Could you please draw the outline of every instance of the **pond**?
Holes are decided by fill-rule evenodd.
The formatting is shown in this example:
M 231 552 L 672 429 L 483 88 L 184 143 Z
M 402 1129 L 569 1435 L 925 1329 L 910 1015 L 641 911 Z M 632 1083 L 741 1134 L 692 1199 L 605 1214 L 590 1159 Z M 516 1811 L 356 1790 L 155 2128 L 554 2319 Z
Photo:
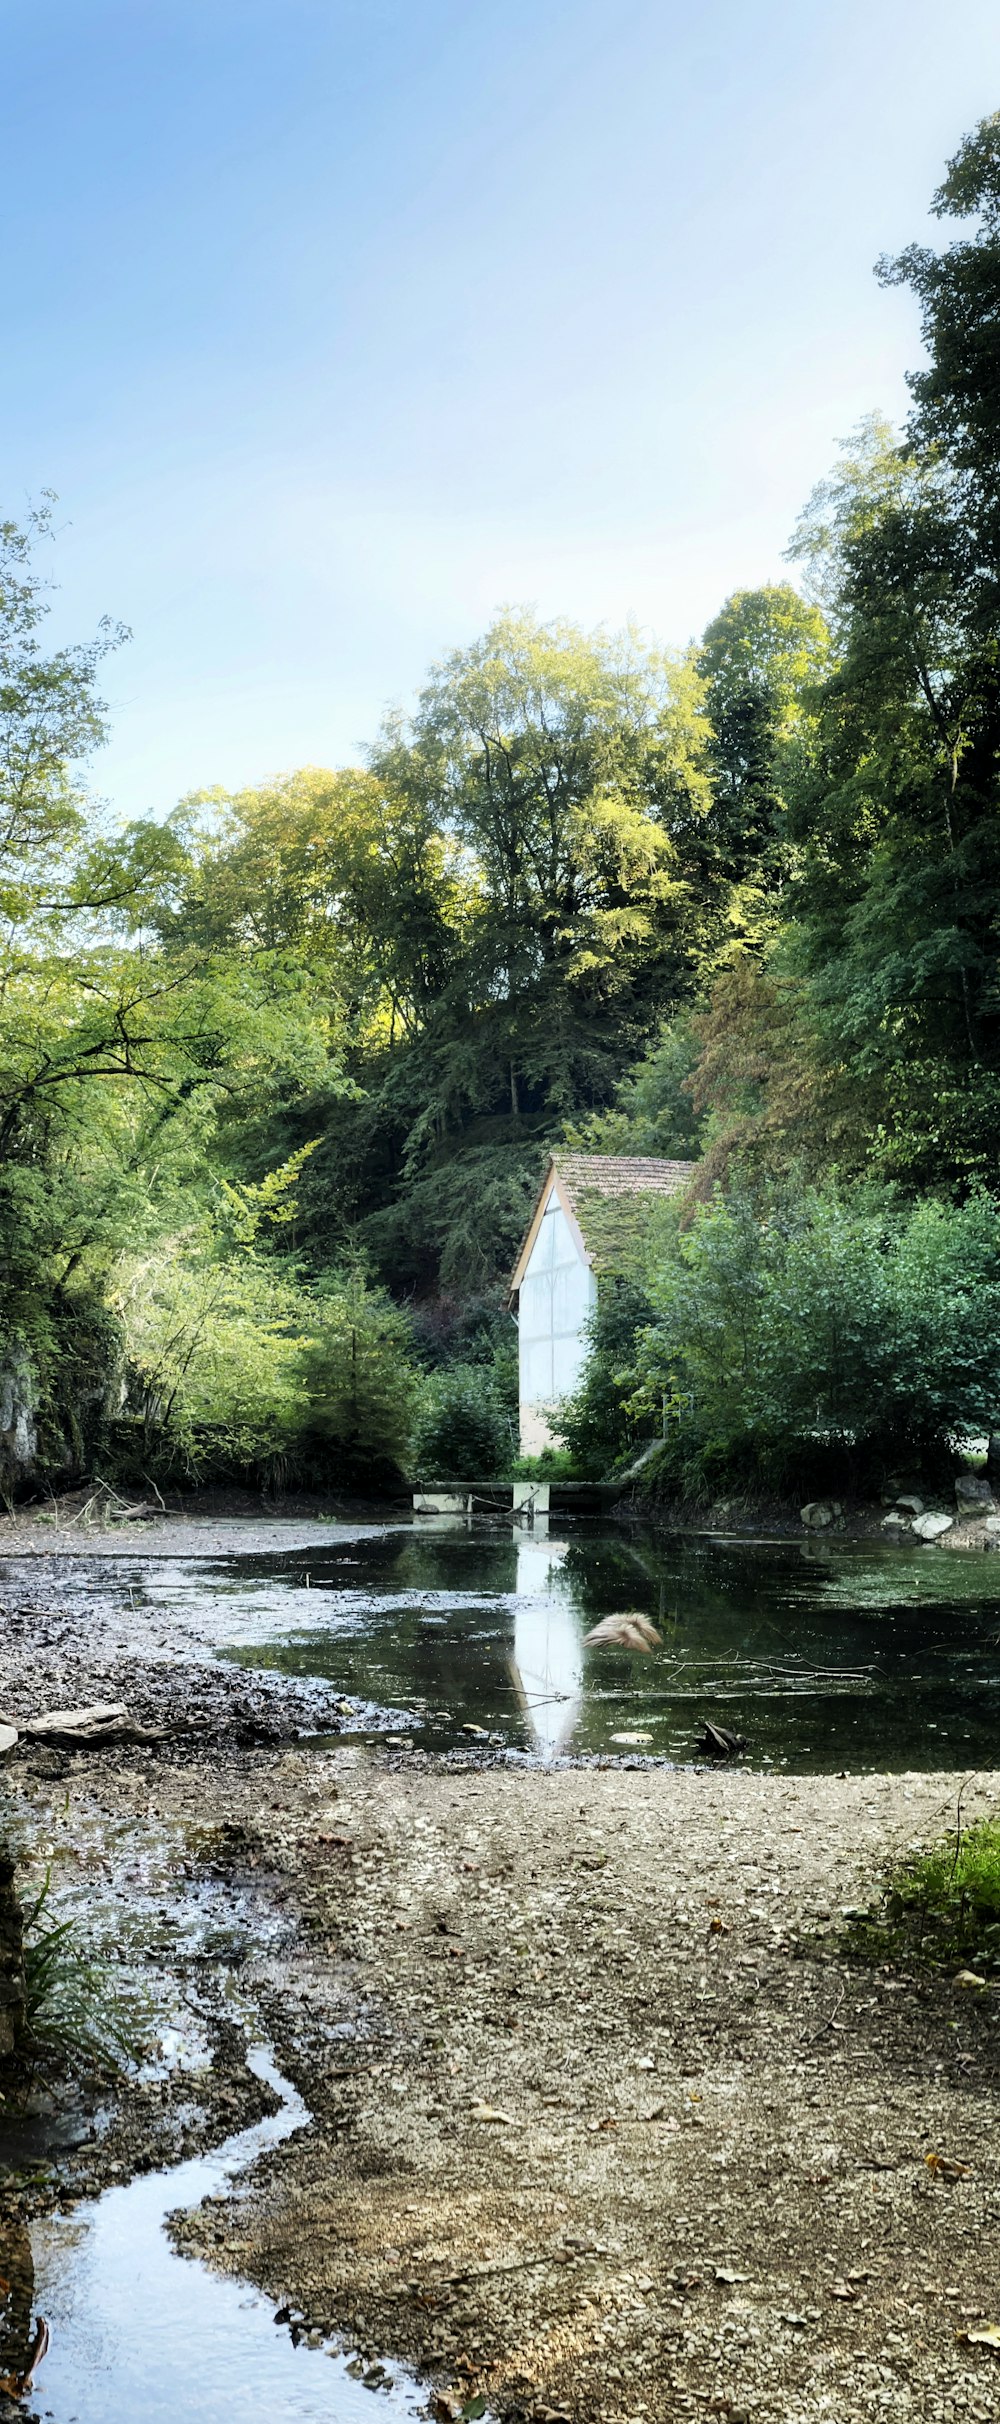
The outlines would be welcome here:
M 377 1722 L 427 1751 L 468 1747 L 475 1726 L 509 1751 L 541 1758 L 644 1755 L 689 1762 L 701 1722 L 710 1717 L 746 1736 L 750 1762 L 808 1772 L 994 1765 L 1000 1715 L 1000 1559 L 931 1548 L 699 1538 L 571 1524 L 518 1534 L 511 1525 L 469 1528 L 461 1521 L 440 1528 L 404 1526 L 291 1554 L 144 1567 L 143 1594 L 195 1627 L 208 1598 L 215 1652 L 246 1666 L 322 1678 L 381 1712 Z M 662 1645 L 648 1656 L 584 1643 L 588 1630 L 609 1613 L 640 1611 L 656 1624 Z

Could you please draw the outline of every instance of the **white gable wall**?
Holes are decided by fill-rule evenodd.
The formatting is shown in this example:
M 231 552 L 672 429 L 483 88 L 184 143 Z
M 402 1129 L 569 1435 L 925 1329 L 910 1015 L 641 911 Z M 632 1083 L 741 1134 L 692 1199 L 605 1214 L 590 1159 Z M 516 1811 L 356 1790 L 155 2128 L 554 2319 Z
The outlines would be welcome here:
M 519 1292 L 519 1363 L 520 1441 L 523 1454 L 535 1454 L 554 1441 L 547 1417 L 552 1407 L 574 1391 L 587 1355 L 586 1324 L 596 1302 L 596 1283 L 563 1210 L 553 1180 Z

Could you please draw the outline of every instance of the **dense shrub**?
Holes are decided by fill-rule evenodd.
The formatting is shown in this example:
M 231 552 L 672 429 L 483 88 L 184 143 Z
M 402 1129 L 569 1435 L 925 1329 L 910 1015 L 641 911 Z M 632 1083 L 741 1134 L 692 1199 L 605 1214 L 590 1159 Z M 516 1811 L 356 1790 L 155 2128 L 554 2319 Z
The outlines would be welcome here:
M 286 1450 L 306 1422 L 307 1398 L 302 1371 L 304 1336 L 311 1309 L 294 1280 L 253 1252 L 228 1252 L 204 1229 L 193 1229 L 121 1267 L 116 1299 L 127 1341 L 131 1375 L 129 1410 L 137 1433 L 136 1453 L 163 1472 L 193 1479 L 251 1468 Z
M 954 1830 L 928 1845 L 889 1863 L 866 1910 L 858 1911 L 841 1942 L 844 1950 L 881 1962 L 888 1958 L 951 1968 L 973 1964 L 977 1973 L 1000 1970 L 1000 1823 L 989 1817 L 962 1828 L 960 1804 Z
M 412 1461 L 417 1477 L 424 1482 L 493 1479 L 509 1472 L 514 1452 L 512 1425 L 487 1368 L 479 1366 L 453 1366 L 433 1376 L 428 1384 L 413 1436 Z
M 638 1450 L 650 1427 L 649 1407 L 633 1408 L 638 1336 L 652 1321 L 652 1307 L 644 1291 L 631 1280 L 604 1281 L 590 1327 L 590 1351 L 579 1388 L 569 1402 L 560 1409 L 557 1428 L 576 1476 L 583 1479 L 601 1479 Z
M 636 1337 L 631 1408 L 653 1432 L 666 1422 L 665 1466 L 688 1486 L 740 1478 L 778 1487 L 827 1471 L 861 1483 L 889 1464 L 946 1455 L 952 1437 L 994 1429 L 1000 1406 L 1000 1206 L 983 1194 L 958 1207 L 930 1199 L 904 1209 L 868 1192 L 788 1188 L 765 1199 L 740 1192 L 703 1208 L 647 1279 L 653 1319 Z
M 300 1365 L 308 1397 L 307 1438 L 327 1452 L 336 1476 L 356 1484 L 384 1481 L 405 1466 L 419 1386 L 408 1316 L 380 1288 L 369 1285 L 360 1273 L 333 1277 L 318 1291 L 310 1309 L 311 1336 L 302 1351 Z

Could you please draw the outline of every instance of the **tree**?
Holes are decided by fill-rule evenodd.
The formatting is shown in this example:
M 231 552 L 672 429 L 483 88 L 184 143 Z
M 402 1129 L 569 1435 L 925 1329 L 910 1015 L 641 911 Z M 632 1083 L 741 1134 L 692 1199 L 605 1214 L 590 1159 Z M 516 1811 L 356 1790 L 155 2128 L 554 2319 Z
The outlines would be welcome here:
M 412 1356 L 412 1333 L 406 1313 L 356 1268 L 331 1276 L 316 1292 L 312 1310 L 313 1336 L 303 1356 L 303 1372 L 309 1403 L 306 1438 L 317 1441 L 340 1482 L 373 1489 L 398 1476 L 407 1461 L 420 1384 Z
M 654 1421 L 665 1411 L 664 1466 L 689 1489 L 741 1481 L 776 1488 L 871 1484 L 909 1459 L 946 1466 L 955 1434 L 989 1431 L 1000 1388 L 1000 1202 L 979 1194 L 958 1208 L 930 1200 L 899 1208 L 885 1192 L 783 1183 L 762 1191 L 738 1187 L 701 1208 L 690 1226 L 674 1231 L 647 1268 L 645 1284 L 653 1313 L 633 1352 L 632 1410 Z
M 981 633 L 973 575 L 974 535 L 965 517 L 962 490 L 938 455 L 897 446 L 882 424 L 868 424 L 837 475 L 816 493 L 803 519 L 794 551 L 823 582 L 838 659 L 817 697 L 814 744 L 791 807 L 791 829 L 803 848 L 795 908 L 830 1058 L 849 1054 L 864 1086 L 881 1157 L 929 1178 L 996 1169 L 997 1057 L 1000 1046 L 997 923 L 1000 906 L 1000 696 L 995 639 Z
M 1000 290 L 1000 112 L 983 119 L 960 146 L 931 204 L 935 216 L 979 221 L 973 233 L 952 243 L 941 254 L 924 245 L 909 246 L 894 260 L 882 260 L 878 273 L 886 286 L 908 285 L 917 296 L 928 363 L 908 379 L 916 403 L 909 427 L 910 445 L 919 453 L 934 452 L 944 461 L 961 489 L 961 516 L 975 530 L 973 605 L 985 637 L 995 617 L 1000 586 L 1000 412 L 997 401 L 997 313 Z
M 51 499 L 29 514 L 26 522 L 0 521 L 0 905 L 6 922 L 44 916 L 65 900 L 61 866 L 66 848 L 79 838 L 83 825 L 81 798 L 73 776 L 78 765 L 105 737 L 105 709 L 96 689 L 99 665 L 107 653 L 129 636 L 124 627 L 104 620 L 94 641 L 44 655 L 39 632 L 47 612 L 46 587 L 33 561 L 38 547 L 51 538 Z
M 706 629 L 696 662 L 705 684 L 705 705 L 711 728 L 710 757 L 714 788 L 713 833 L 729 881 L 740 889 L 739 922 L 752 931 L 760 919 L 762 901 L 772 903 L 790 869 L 785 792 L 804 748 L 810 696 L 826 670 L 830 639 L 822 612 L 787 583 L 734 593 Z
M 621 1063 L 623 1039 L 641 1035 L 664 1003 L 689 990 L 703 906 L 691 887 L 700 828 L 708 803 L 697 681 L 690 667 L 642 645 L 633 633 L 614 639 L 507 615 L 472 647 L 448 658 L 421 695 L 406 754 L 395 743 L 394 779 L 435 802 L 440 827 L 456 836 L 478 873 L 479 897 L 459 999 L 446 1023 L 455 1047 L 440 1063 L 436 1093 L 444 1120 L 461 1096 L 496 1110 L 501 1072 L 511 1117 L 558 1114 L 581 1100 L 605 1097 Z
M 426 1483 L 496 1478 L 509 1470 L 514 1450 L 512 1425 L 487 1370 L 481 1365 L 454 1366 L 433 1376 L 425 1387 L 413 1438 L 412 1457 L 415 1474 Z

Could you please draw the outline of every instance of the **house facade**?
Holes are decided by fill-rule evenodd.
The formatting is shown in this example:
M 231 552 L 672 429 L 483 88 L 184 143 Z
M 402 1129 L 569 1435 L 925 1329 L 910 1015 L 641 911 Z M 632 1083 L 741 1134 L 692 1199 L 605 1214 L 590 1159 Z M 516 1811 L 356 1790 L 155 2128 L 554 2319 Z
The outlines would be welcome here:
M 673 1160 L 564 1153 L 550 1160 L 512 1277 L 511 1296 L 518 1317 L 520 1446 L 523 1454 L 537 1454 L 554 1442 L 551 1419 L 556 1408 L 577 1388 L 589 1352 L 588 1323 L 595 1308 L 601 1273 L 625 1272 L 654 1199 L 677 1194 L 688 1184 L 694 1165 Z

